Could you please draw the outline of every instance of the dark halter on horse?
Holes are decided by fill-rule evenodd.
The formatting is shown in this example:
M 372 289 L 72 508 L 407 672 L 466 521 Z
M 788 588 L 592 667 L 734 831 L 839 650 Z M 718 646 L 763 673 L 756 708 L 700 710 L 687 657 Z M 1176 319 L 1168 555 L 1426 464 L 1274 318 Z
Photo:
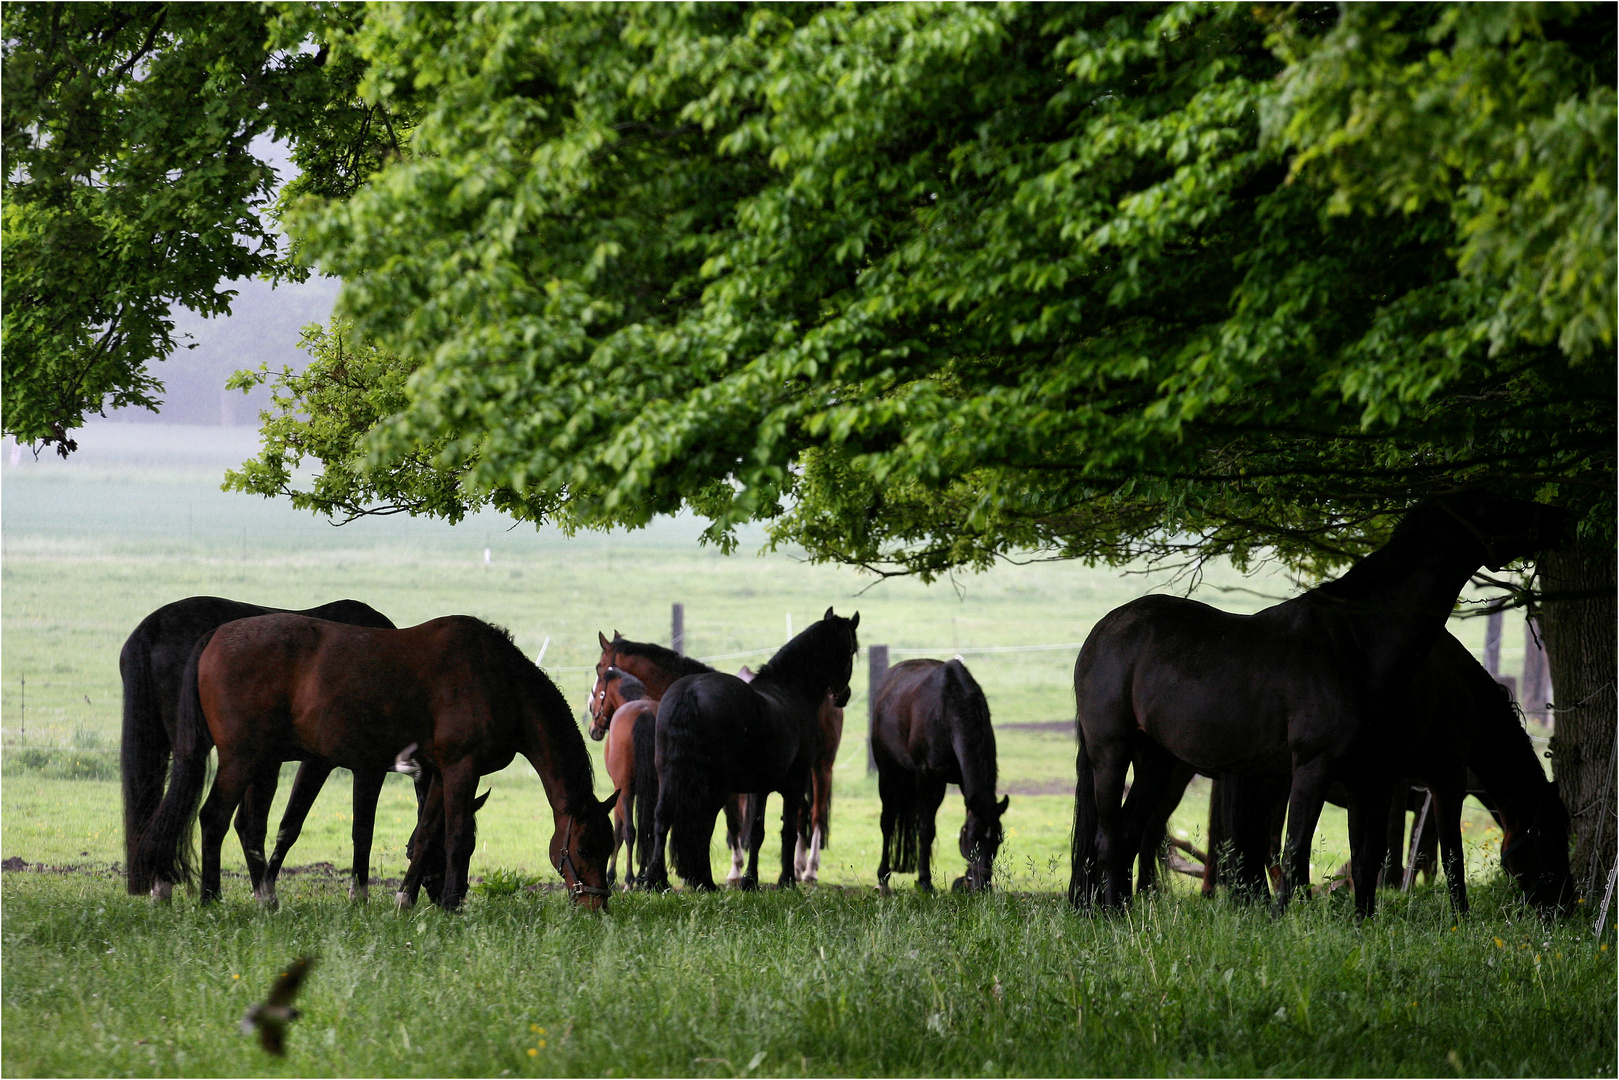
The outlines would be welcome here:
M 573 846 L 573 814 L 568 814 L 568 831 L 562 834 L 562 856 L 557 861 L 557 868 L 574 879 L 568 883 L 568 893 L 576 899 L 582 896 L 592 896 L 609 897 L 613 895 L 613 890 L 594 885 L 586 885 L 584 878 L 580 876 L 578 867 L 573 865 L 573 856 L 568 849 Z

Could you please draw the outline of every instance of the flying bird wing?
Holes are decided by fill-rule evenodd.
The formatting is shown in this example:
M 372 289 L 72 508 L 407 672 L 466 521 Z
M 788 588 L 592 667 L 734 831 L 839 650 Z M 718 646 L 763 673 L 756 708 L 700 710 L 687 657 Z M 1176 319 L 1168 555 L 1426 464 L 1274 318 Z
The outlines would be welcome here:
M 280 975 L 272 986 L 265 1004 L 267 1008 L 286 1008 L 290 1007 L 313 961 L 311 957 L 299 957 Z

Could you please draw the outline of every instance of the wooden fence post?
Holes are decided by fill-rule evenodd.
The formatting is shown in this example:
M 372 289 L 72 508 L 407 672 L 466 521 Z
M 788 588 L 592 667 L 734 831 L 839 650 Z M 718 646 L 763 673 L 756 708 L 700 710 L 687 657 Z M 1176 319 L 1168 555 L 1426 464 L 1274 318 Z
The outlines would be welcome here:
M 672 604 L 672 649 L 678 654 L 685 656 L 684 613 L 683 604 L 678 602 Z
M 889 665 L 889 646 L 885 644 L 869 646 L 868 707 L 867 769 L 868 773 L 876 771 L 876 766 L 869 735 L 870 724 L 875 715 L 875 704 L 877 693 L 886 675 Z
M 1548 722 L 1547 704 L 1552 694 L 1548 664 L 1537 619 L 1525 618 L 1525 654 L 1520 699 L 1526 716 L 1543 725 Z

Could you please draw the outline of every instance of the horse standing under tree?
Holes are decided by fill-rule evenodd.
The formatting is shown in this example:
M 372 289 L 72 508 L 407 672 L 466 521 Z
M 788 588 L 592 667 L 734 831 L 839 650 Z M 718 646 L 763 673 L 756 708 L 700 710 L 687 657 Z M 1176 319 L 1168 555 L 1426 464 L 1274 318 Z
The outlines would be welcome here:
M 751 683 L 719 672 L 687 676 L 671 686 L 660 704 L 655 730 L 658 796 L 646 886 L 668 888 L 665 847 L 668 841 L 676 870 L 691 888 L 714 890 L 708 847 L 717 815 L 731 793 L 747 794 L 748 864 L 740 883 L 744 889 L 758 887 L 758 854 L 763 841 L 766 795 L 775 791 L 783 797 L 781 886 L 795 883 L 794 851 L 801 808 L 820 746 L 819 711 L 829 692 L 840 709 L 847 703 L 859 617 L 840 618 L 829 608 L 823 617 L 787 643 L 759 671 Z
M 1471 491 L 1421 503 L 1402 518 L 1389 540 L 1334 581 L 1250 616 L 1228 614 L 1189 599 L 1146 596 L 1111 612 L 1093 628 L 1075 664 L 1078 743 L 1070 901 L 1076 905 L 1125 903 L 1130 896 L 1129 865 L 1142 844 L 1144 824 L 1167 794 L 1180 762 L 1207 774 L 1230 772 L 1288 782 L 1288 826 L 1278 907 L 1308 878 L 1310 844 L 1329 786 L 1339 780 L 1349 789 L 1351 859 L 1358 915 L 1368 917 L 1375 911 L 1375 883 L 1386 852 L 1385 816 L 1394 781 L 1386 749 L 1402 727 L 1412 675 L 1435 643 L 1463 585 L 1482 563 L 1496 571 L 1551 544 L 1563 533 L 1568 515 L 1552 507 Z M 1123 801 L 1125 773 L 1133 764 L 1136 780 Z
M 589 734 L 594 741 L 605 741 L 604 759 L 609 775 L 620 795 L 614 809 L 615 839 L 608 875 L 609 883 L 615 882 L 619 847 L 624 846 L 626 870 L 624 888 L 629 890 L 634 880 L 633 863 L 636 841 L 634 810 L 636 778 L 634 740 L 638 725 L 654 726 L 658 702 L 647 695 L 646 687 L 637 677 L 610 666 L 599 678 L 597 691 L 593 691 L 590 706 L 592 722 Z
M 994 860 L 1003 836 L 1001 822 L 1010 798 L 995 799 L 997 776 L 996 746 L 988 706 L 981 689 L 960 660 L 913 659 L 891 667 L 875 695 L 870 736 L 871 751 L 877 767 L 881 804 L 882 854 L 878 870 L 879 887 L 887 892 L 891 872 L 918 872 L 917 888 L 932 892 L 931 858 L 937 813 L 948 784 L 959 784 L 967 812 L 959 839 L 960 852 L 967 863 L 966 875 L 952 883 L 955 890 L 979 891 L 990 887 Z
M 220 895 L 220 843 L 243 791 L 273 773 L 286 757 L 308 754 L 354 770 L 389 770 L 401 748 L 411 745 L 432 781 L 418 829 L 419 841 L 399 901 L 410 904 L 424 868 L 442 853 L 447 869 L 440 905 L 454 910 L 466 894 L 478 777 L 505 767 L 518 752 L 530 760 L 543 785 L 555 819 L 550 856 L 579 904 L 606 907 L 605 866 L 613 844 L 609 812 L 617 795 L 602 803 L 594 795 L 590 758 L 565 700 L 548 677 L 522 654 L 504 631 L 467 616 L 444 617 L 404 630 L 361 629 L 287 613 L 234 621 L 200 639 L 186 668 L 169 790 L 137 852 L 137 866 L 157 882 L 182 882 L 191 876 L 185 840 L 204 785 L 210 745 L 220 752 L 216 779 L 202 811 L 201 899 L 207 903 Z M 263 818 L 249 823 L 262 843 Z
M 141 896 L 151 891 L 154 883 L 136 869 L 136 849 L 162 800 L 164 780 L 169 771 L 184 668 L 200 636 L 235 619 L 285 611 L 216 597 L 197 596 L 168 604 L 145 617 L 124 643 L 119 660 L 124 693 L 121 756 L 126 879 L 129 893 Z M 278 832 L 275 851 L 267 862 L 262 847 L 243 843 L 250 874 L 273 881 L 334 765 L 321 759 L 305 758 L 300 764 Z M 376 806 L 386 772 L 355 772 L 353 802 L 353 873 L 350 898 L 366 899 Z M 357 600 L 340 600 L 295 614 L 351 625 L 387 629 L 395 626 L 386 616 Z M 248 785 L 236 825 L 240 835 L 247 820 L 269 813 L 279 777 L 272 774 L 265 783 Z M 426 783 L 418 784 L 418 803 L 425 795 Z
M 817 882 L 821 853 L 829 846 L 830 830 L 830 813 L 833 796 L 834 771 L 843 728 L 844 713 L 829 693 L 822 704 L 818 717 L 821 735 L 819 754 L 812 765 L 810 788 L 800 813 L 794 860 L 795 874 L 798 881 L 808 884 Z M 740 876 L 738 845 L 732 844 L 734 876 Z M 738 671 L 738 677 L 750 683 L 755 674 L 745 666 Z

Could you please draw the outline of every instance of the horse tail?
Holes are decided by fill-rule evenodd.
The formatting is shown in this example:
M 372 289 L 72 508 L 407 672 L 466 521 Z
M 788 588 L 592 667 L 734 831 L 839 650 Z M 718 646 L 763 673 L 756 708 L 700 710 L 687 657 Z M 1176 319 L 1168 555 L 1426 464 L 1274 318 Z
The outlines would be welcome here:
M 891 854 L 891 871 L 901 873 L 911 873 L 917 870 L 920 849 L 918 800 L 916 774 L 907 769 L 895 768 L 892 773 L 893 781 L 882 789 L 886 805 L 891 798 L 894 820 L 893 848 Z
M 152 882 L 136 868 L 137 849 L 142 836 L 162 801 L 164 774 L 169 766 L 170 744 L 151 670 L 150 645 L 143 634 L 144 626 L 136 630 L 126 642 L 120 654 L 120 669 L 123 685 L 123 713 L 120 762 L 123 802 L 124 862 L 128 892 L 132 895 L 149 894 Z
M 206 778 L 209 755 L 213 742 L 202 707 L 198 684 L 198 668 L 201 655 L 215 634 L 212 630 L 199 637 L 183 672 L 168 790 L 140 841 L 131 869 L 132 879 L 183 884 L 191 880 L 193 869 L 192 834 Z
M 659 787 L 656 759 L 656 740 L 657 712 L 638 716 L 632 735 L 632 744 L 634 761 L 633 796 L 634 801 L 633 822 L 638 870 L 637 878 L 643 875 L 650 859 L 654 840 L 655 816 Z
M 698 735 L 699 713 L 684 687 L 673 691 L 660 705 L 659 715 L 664 751 L 664 767 L 660 772 L 659 804 L 666 808 L 666 819 L 669 823 L 669 854 L 676 872 L 689 884 L 712 887 L 712 872 L 709 848 L 714 822 L 707 809 L 712 803 L 708 756 Z
M 1088 755 L 1083 727 L 1076 717 L 1075 727 L 1077 747 L 1075 800 L 1071 841 L 1071 875 L 1068 893 L 1069 904 L 1077 908 L 1089 908 L 1098 900 L 1100 883 L 1097 872 L 1096 834 L 1098 821 L 1093 770 Z

